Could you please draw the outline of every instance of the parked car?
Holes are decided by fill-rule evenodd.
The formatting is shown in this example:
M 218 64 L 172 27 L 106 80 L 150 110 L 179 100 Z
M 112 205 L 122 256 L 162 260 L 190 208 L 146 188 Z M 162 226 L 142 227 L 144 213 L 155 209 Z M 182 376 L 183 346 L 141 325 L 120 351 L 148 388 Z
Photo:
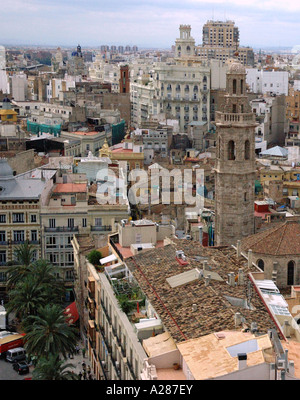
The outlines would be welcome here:
M 30 373 L 29 372 L 29 366 L 27 362 L 25 361 L 19 361 L 21 362 L 13 363 L 13 369 L 18 372 L 19 375 L 24 374 Z

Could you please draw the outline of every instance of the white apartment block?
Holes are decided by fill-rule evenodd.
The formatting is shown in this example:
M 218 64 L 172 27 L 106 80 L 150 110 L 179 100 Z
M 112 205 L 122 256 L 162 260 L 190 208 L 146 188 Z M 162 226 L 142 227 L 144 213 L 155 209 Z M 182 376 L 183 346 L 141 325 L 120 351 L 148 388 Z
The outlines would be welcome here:
M 120 88 L 119 84 L 120 76 L 120 64 L 112 64 L 105 61 L 102 54 L 97 54 L 95 61 L 91 65 L 89 69 L 89 77 L 94 81 L 98 81 L 104 83 L 111 83 L 111 91 L 114 93 L 119 93 Z
M 271 94 L 279 95 L 283 94 L 286 96 L 288 95 L 289 77 L 289 73 L 286 71 L 277 71 L 261 70 L 252 68 L 247 70 L 247 76 L 246 81 L 249 87 L 250 91 L 254 93 Z
M 164 113 L 170 118 L 179 120 L 180 131 L 187 131 L 189 123 L 193 121 L 202 121 L 209 122 L 210 86 L 210 68 L 197 62 L 187 61 L 186 63 L 182 62 L 172 65 L 168 65 L 165 63 L 159 63 L 154 69 L 154 85 L 156 98 L 153 103 L 154 114 Z

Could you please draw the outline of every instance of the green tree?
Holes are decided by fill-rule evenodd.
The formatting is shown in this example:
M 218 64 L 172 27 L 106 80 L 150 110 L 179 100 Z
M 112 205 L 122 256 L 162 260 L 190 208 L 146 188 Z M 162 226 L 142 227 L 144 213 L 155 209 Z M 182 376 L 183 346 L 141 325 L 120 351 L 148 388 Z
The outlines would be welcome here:
M 79 380 L 79 376 L 70 370 L 75 366 L 72 364 L 64 364 L 64 360 L 60 359 L 58 354 L 50 354 L 48 358 L 41 357 L 34 369 L 32 375 L 32 380 Z
M 31 264 L 30 269 L 30 274 L 35 281 L 37 285 L 41 286 L 47 298 L 49 303 L 56 304 L 62 304 L 65 292 L 63 281 L 57 277 L 57 269 L 51 264 L 47 260 L 41 259 Z
M 102 257 L 102 253 L 97 250 L 93 250 L 88 254 L 87 258 L 89 262 L 95 266 L 100 264 L 100 260 Z
M 30 272 L 30 266 L 34 259 L 35 252 L 33 246 L 26 242 L 20 245 L 15 249 L 14 254 L 15 263 L 18 264 L 9 269 L 8 276 L 7 286 L 8 290 L 12 289 L 20 281 L 25 278 Z
M 7 312 L 9 313 L 14 312 L 19 319 L 23 320 L 29 316 L 38 314 L 37 313 L 38 308 L 47 303 L 47 297 L 44 291 L 42 286 L 40 286 L 28 275 L 27 277 L 17 283 L 13 289 L 9 291 L 9 301 L 7 305 Z
M 69 353 L 74 354 L 77 341 L 77 330 L 66 322 L 66 318 L 60 306 L 48 304 L 38 310 L 38 315 L 31 317 L 31 324 L 27 328 L 26 334 L 24 338 L 24 346 L 29 354 L 32 356 L 36 356 L 39 361 L 42 357 L 47 358 L 51 355 L 61 354 L 65 359 Z

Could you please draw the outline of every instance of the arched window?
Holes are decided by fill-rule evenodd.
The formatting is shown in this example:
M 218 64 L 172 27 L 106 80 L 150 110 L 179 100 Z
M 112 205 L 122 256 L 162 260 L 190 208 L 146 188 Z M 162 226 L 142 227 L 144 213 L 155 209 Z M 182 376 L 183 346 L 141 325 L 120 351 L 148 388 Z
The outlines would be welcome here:
M 179 52 L 181 50 L 181 46 L 179 44 L 178 49 Z
M 191 48 L 190 50 L 190 46 L 187 46 L 186 50 L 188 51 L 186 52 L 190 52 Z
M 246 140 L 245 145 L 245 160 L 249 160 L 250 158 L 250 144 L 249 140 Z
M 260 258 L 257 262 L 257 266 L 263 271 L 264 271 L 264 261 L 261 259 Z
M 205 75 L 203 78 L 203 83 L 206 83 L 207 81 L 207 77 Z
M 233 94 L 236 94 L 237 88 L 237 82 L 235 78 L 233 81 Z
M 244 90 L 244 81 L 242 78 L 241 83 L 241 94 L 243 94 Z
M 231 140 L 228 143 L 228 160 L 235 160 L 235 142 Z
M 288 264 L 287 275 L 287 285 L 294 285 L 294 268 L 295 264 L 294 261 L 290 261 Z

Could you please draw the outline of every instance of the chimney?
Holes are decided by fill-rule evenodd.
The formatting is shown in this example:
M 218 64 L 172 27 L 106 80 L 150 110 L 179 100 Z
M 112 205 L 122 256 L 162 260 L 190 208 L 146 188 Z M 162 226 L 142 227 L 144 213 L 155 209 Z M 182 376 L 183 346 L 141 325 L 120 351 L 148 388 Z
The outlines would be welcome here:
M 248 268 L 251 268 L 252 266 L 252 251 L 253 250 L 249 249 L 248 254 Z
M 238 359 L 238 368 L 239 370 L 247 368 L 247 354 L 245 353 L 240 353 L 237 355 Z
M 203 228 L 201 225 L 199 228 L 199 241 L 202 245 L 203 243 Z
M 257 323 L 255 322 L 251 322 L 251 330 L 250 328 L 251 333 L 254 333 L 258 331 Z
M 235 318 L 234 316 L 235 323 L 235 327 L 236 327 L 242 324 L 242 318 L 240 313 L 238 312 L 236 313 L 235 314 Z
M 277 262 L 273 262 L 273 267 L 272 276 L 272 280 L 276 285 L 277 283 Z
M 290 338 L 291 336 L 291 326 L 288 320 L 284 320 L 283 331 L 283 332 L 285 336 L 285 337 Z
M 205 285 L 206 287 L 209 286 L 209 283 L 211 279 L 211 275 L 209 273 L 205 278 Z
M 242 268 L 240 268 L 238 272 L 238 285 L 244 285 L 244 272 Z
M 228 279 L 227 283 L 231 286 L 233 286 L 231 287 L 235 286 L 235 276 L 234 272 L 230 272 L 228 275 Z
M 241 242 L 239 239 L 237 242 L 237 258 L 240 258 L 241 254 Z

